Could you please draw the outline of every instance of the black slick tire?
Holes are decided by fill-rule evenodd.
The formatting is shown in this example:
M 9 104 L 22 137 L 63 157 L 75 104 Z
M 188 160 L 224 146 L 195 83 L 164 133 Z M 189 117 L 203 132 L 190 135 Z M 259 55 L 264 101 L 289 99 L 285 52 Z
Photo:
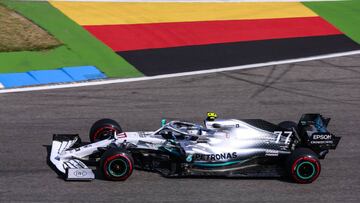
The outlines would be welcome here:
M 306 148 L 298 148 L 294 150 L 292 154 L 290 154 L 287 160 L 286 167 L 287 173 L 291 180 L 297 183 L 308 184 L 306 183 L 311 183 L 317 179 L 320 174 L 321 170 L 321 167 L 320 162 L 317 156 L 317 154 L 310 149 Z
M 122 130 L 119 124 L 115 121 L 114 120 L 105 118 L 97 121 L 93 124 L 90 130 L 89 136 L 90 140 L 91 143 L 103 140 L 108 138 L 116 132 L 117 134 L 122 132 Z
M 117 181 L 123 181 L 130 177 L 133 171 L 134 167 L 134 163 L 133 159 L 131 155 L 128 151 L 116 148 L 108 149 L 102 156 L 101 155 L 99 168 L 104 178 L 108 180 Z

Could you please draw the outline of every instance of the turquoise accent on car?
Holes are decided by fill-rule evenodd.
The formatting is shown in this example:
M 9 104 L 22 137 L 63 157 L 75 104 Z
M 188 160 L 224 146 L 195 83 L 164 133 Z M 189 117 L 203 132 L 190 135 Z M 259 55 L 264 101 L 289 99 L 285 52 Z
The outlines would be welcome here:
M 162 119 L 161 122 L 161 127 L 165 126 L 166 124 L 166 119 Z
M 125 174 L 128 169 L 128 165 L 127 164 L 124 160 L 120 159 L 115 159 L 113 160 L 112 160 L 109 164 L 107 169 L 110 174 L 115 177 L 121 177 Z M 112 170 L 111 167 L 114 162 L 115 161 L 120 161 L 124 164 L 125 168 L 122 173 L 118 173 Z
M 163 151 L 167 151 L 177 156 L 181 156 L 181 154 L 177 151 L 175 150 L 177 149 L 173 150 L 175 149 L 170 147 L 164 146 L 159 147 L 158 149 Z
M 213 167 L 226 166 L 238 163 L 240 163 L 244 162 L 244 160 L 241 160 L 237 161 L 232 161 L 220 163 L 194 163 L 194 165 L 199 166 Z
M 314 164 L 310 162 L 306 161 L 301 163 L 297 166 L 296 171 L 297 175 L 302 179 L 304 179 L 304 180 L 312 178 L 315 174 L 316 170 Z M 302 176 L 299 171 L 299 168 L 303 165 L 305 164 L 309 164 L 312 168 L 312 171 L 311 175 L 307 176 Z
M 191 154 L 187 156 L 186 160 L 187 162 L 191 162 L 192 160 L 192 156 L 194 155 Z

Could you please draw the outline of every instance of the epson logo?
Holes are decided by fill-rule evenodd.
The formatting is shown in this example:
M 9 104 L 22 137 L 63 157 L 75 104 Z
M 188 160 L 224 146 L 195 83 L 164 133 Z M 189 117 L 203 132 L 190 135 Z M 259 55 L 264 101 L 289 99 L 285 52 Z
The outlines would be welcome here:
M 314 136 L 313 134 L 313 139 L 316 140 L 326 140 L 331 139 L 331 135 L 329 134 L 315 134 Z
M 87 173 L 86 171 L 75 170 L 77 171 L 74 171 L 73 175 L 74 173 L 74 176 L 79 177 L 84 177 L 88 174 Z

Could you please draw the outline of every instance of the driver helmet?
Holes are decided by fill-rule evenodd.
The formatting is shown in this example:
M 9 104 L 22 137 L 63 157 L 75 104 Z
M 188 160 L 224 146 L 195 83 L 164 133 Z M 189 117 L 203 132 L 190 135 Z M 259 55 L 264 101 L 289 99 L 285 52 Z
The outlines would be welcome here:
M 209 112 L 208 111 L 206 120 L 209 121 L 213 121 L 217 118 L 217 114 L 214 112 Z

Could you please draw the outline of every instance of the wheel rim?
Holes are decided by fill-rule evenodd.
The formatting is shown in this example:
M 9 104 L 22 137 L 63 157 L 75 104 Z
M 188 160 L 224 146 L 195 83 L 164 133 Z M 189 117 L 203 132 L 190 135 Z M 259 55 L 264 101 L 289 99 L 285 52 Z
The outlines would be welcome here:
M 94 136 L 93 137 L 94 142 L 106 139 L 110 137 L 112 133 L 113 135 L 115 131 L 117 131 L 114 127 L 110 126 L 106 126 L 102 128 L 101 128 L 95 132 Z
M 298 177 L 304 180 L 307 180 L 313 178 L 316 173 L 316 169 L 314 164 L 308 161 L 303 161 L 305 162 L 301 162 L 296 168 L 296 173 Z
M 114 154 L 113 156 L 107 157 L 102 167 L 103 172 L 106 178 L 112 180 L 126 180 L 131 174 L 133 170 L 132 162 L 129 157 L 128 157 L 124 154 Z M 120 166 L 117 166 L 112 164 L 116 164 Z
M 310 183 L 317 179 L 320 173 L 321 169 L 321 167 L 319 161 L 312 157 L 306 156 L 305 157 L 301 157 L 296 160 L 293 164 L 292 166 L 291 175 L 294 181 L 300 183 Z
M 128 169 L 128 165 L 126 161 L 122 159 L 113 159 L 109 164 L 107 169 L 110 175 L 116 177 L 121 177 L 125 175 Z

